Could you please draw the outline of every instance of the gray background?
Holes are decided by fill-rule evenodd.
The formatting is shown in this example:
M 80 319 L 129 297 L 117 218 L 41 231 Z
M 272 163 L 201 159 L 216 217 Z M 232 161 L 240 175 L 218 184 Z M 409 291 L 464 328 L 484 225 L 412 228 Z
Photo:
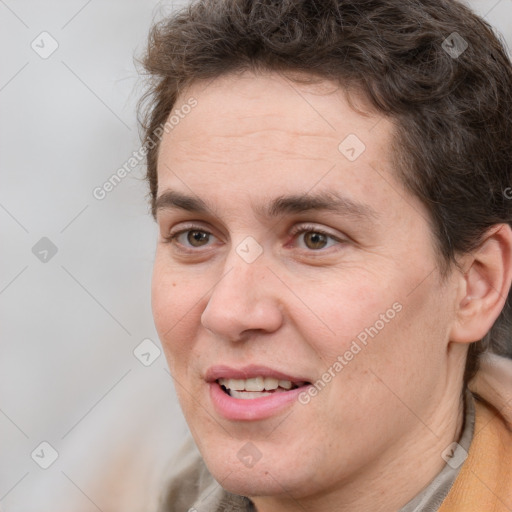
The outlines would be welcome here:
M 141 53 L 150 24 L 181 4 L 177 2 L 76 0 L 70 1 L 0 0 L 0 184 L 0 333 L 0 509 L 7 512 L 114 511 L 132 512 L 152 510 L 166 464 L 188 433 L 174 395 L 174 390 L 152 321 L 150 301 L 150 278 L 157 230 L 148 212 L 143 165 L 138 165 L 102 200 L 94 199 L 93 190 L 104 183 L 140 146 L 134 108 L 142 89 L 132 57 Z M 512 0 L 475 0 L 470 4 L 505 36 L 512 47 Z M 133 355 L 137 345 L 149 338 L 150 355 L 142 362 Z M 47 470 L 39 466 L 51 462 L 52 451 L 40 442 L 49 442 L 59 456 Z M 58 252 L 53 254 L 44 238 L 49 239 Z M 48 57 L 53 44 L 59 47 Z

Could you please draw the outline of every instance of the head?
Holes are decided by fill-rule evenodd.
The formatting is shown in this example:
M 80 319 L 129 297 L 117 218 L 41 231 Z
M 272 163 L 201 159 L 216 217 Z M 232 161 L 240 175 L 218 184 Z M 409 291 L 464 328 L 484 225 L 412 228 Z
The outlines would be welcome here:
M 368 468 L 392 467 L 397 453 L 419 436 L 450 431 L 459 411 L 461 392 L 476 370 L 482 350 L 508 351 L 512 201 L 507 197 L 512 165 L 512 70 L 503 48 L 486 23 L 454 0 L 420 1 L 255 2 L 232 0 L 219 2 L 199 2 L 153 27 L 144 64 L 153 79 L 144 123 L 151 205 L 160 230 L 153 281 L 153 306 L 155 321 L 189 426 L 211 472 L 230 491 L 253 496 L 278 496 L 285 488 L 298 499 L 340 484 L 348 486 Z M 219 380 L 257 375 L 291 380 L 298 388 L 288 404 L 244 408 L 224 403 Z

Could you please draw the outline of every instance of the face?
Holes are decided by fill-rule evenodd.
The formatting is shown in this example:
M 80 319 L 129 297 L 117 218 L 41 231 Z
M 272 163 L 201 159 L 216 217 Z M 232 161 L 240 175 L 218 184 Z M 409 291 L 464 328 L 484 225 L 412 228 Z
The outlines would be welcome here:
M 426 208 L 404 189 L 393 172 L 391 148 L 394 124 L 381 116 L 353 111 L 343 92 L 326 83 L 313 85 L 297 84 L 277 75 L 244 74 L 192 85 L 178 102 L 176 108 L 193 100 L 196 104 L 162 139 L 158 163 L 157 219 L 159 230 L 152 289 L 154 318 L 186 420 L 210 471 L 225 489 L 248 496 L 278 496 L 285 493 L 298 499 L 328 491 L 403 460 L 419 435 L 432 440 L 439 405 L 446 393 L 447 349 L 454 292 L 450 282 L 440 280 Z

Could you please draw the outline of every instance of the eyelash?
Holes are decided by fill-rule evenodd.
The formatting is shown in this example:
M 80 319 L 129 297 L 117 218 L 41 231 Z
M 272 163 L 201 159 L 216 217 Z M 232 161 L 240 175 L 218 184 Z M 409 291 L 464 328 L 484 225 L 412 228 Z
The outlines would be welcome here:
M 313 225 L 300 225 L 302 226 L 292 228 L 291 236 L 296 237 L 304 233 L 308 233 L 312 232 L 317 234 L 321 234 L 334 241 L 341 245 L 344 241 L 336 237 L 327 231 L 317 227 Z M 329 248 L 324 248 L 316 250 L 310 249 L 302 249 L 307 251 L 316 252 L 321 252 L 330 249 Z
M 339 245 L 347 241 L 345 240 L 341 240 L 330 233 L 313 225 L 301 225 L 303 226 L 296 227 L 292 229 L 291 235 L 295 237 L 302 234 L 311 232 L 321 234 L 332 240 L 336 241 Z M 187 226 L 187 228 L 171 234 L 165 237 L 165 243 L 174 243 L 179 236 L 190 231 L 196 231 L 215 236 L 210 232 L 198 226 Z M 188 248 L 181 248 L 180 251 L 188 253 L 195 253 L 200 252 L 201 248 L 192 249 Z M 329 248 L 324 249 L 302 249 L 302 250 L 314 253 L 323 252 Z

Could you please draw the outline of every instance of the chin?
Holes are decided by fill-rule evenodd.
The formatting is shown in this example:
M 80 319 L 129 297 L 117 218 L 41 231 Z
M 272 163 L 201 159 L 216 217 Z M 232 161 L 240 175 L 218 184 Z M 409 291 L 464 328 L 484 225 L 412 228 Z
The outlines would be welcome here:
M 274 496 L 283 493 L 283 486 L 279 485 L 276 480 L 271 477 L 268 473 L 249 470 L 245 472 L 240 470 L 237 474 L 231 474 L 220 483 L 224 489 L 231 493 L 248 497 L 267 496 Z
M 310 488 L 313 475 L 308 475 L 299 470 L 301 466 L 295 457 L 293 463 L 287 463 L 281 449 L 277 448 L 273 450 L 277 457 L 273 461 L 271 457 L 264 461 L 266 453 L 262 453 L 262 457 L 250 467 L 245 466 L 237 457 L 231 458 L 226 457 L 226 450 L 207 450 L 202 454 L 209 471 L 221 486 L 228 492 L 248 497 L 256 497 L 285 495 L 289 497 L 299 498 L 314 491 Z

